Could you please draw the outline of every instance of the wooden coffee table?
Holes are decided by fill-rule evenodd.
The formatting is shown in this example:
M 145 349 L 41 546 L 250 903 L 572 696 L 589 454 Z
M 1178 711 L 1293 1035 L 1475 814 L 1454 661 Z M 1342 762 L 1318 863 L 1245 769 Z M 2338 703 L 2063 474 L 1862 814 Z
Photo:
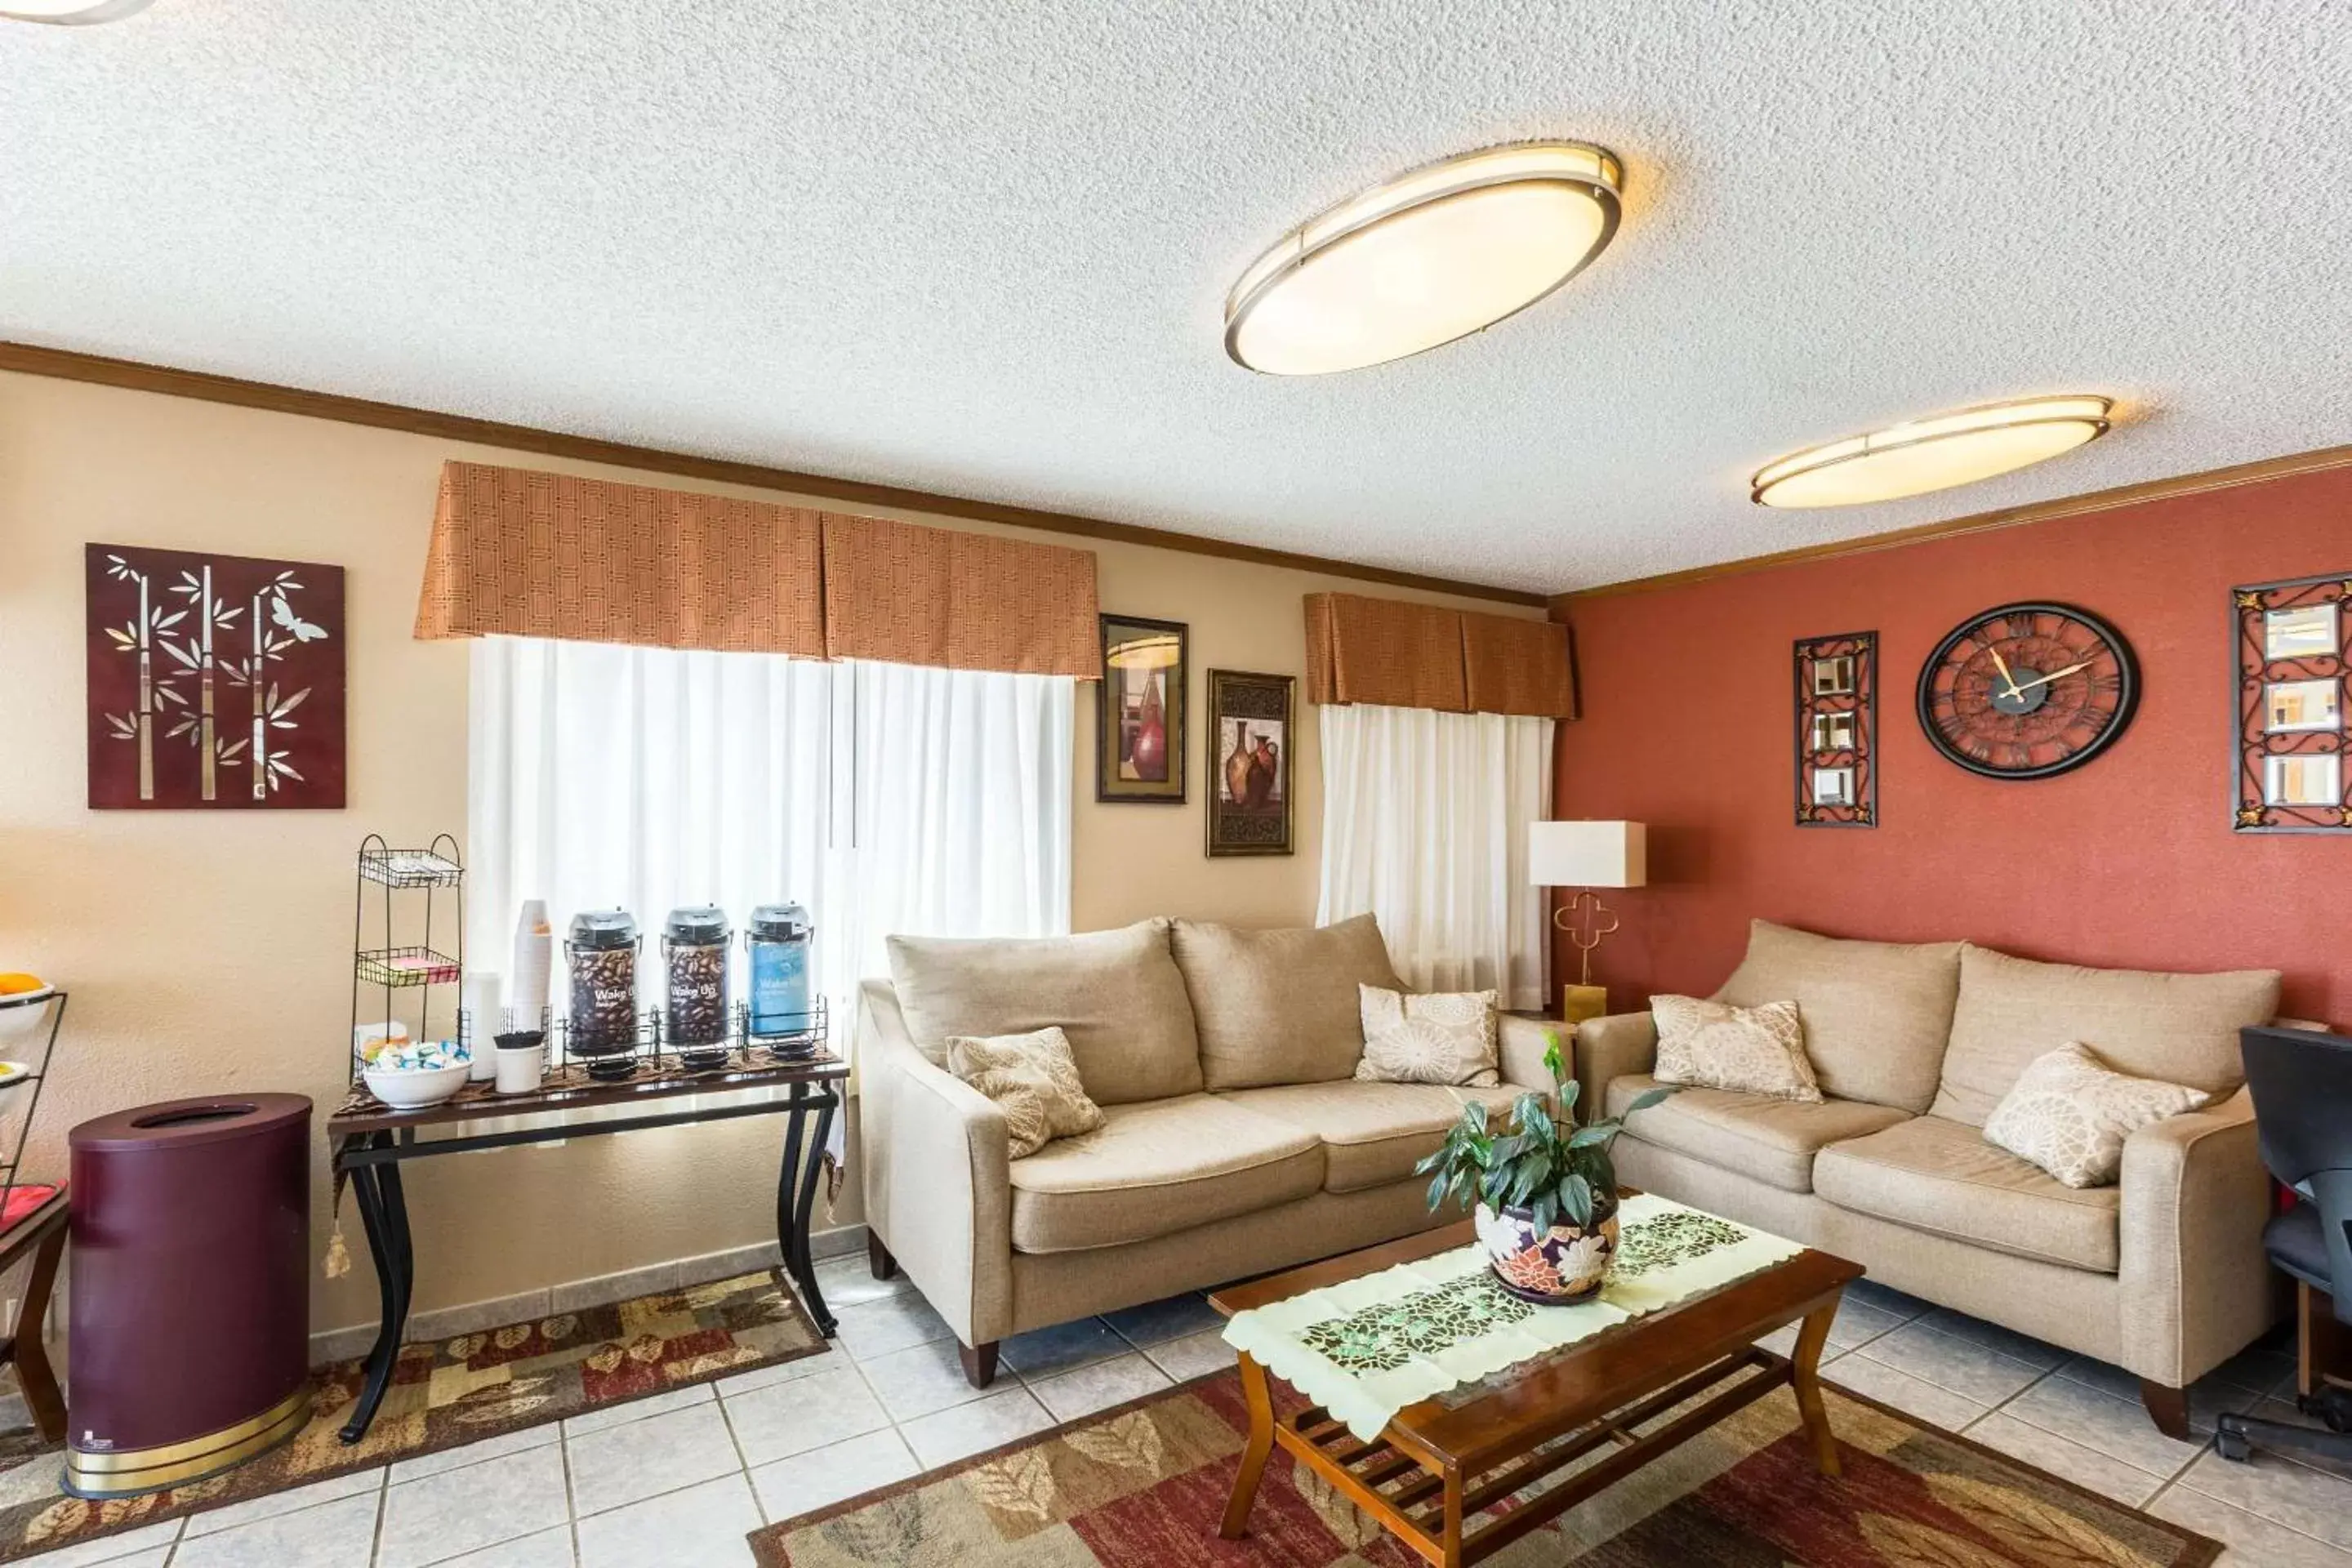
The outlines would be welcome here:
M 1277 1443 L 1432 1563 L 1449 1568 L 1480 1560 L 1767 1394 L 1792 1386 L 1822 1474 L 1838 1476 L 1841 1463 L 1816 1380 L 1817 1365 L 1843 1288 L 1864 1272 L 1858 1264 L 1810 1249 L 1734 1282 L 1493 1375 L 1469 1398 L 1440 1396 L 1401 1410 L 1371 1444 L 1360 1441 L 1319 1406 L 1277 1421 L 1265 1367 L 1245 1352 L 1239 1357 L 1251 1427 L 1221 1534 L 1240 1538 L 1267 1459 Z M 1474 1243 L 1473 1227 L 1465 1222 L 1217 1291 L 1210 1302 L 1226 1316 Z M 1467 1524 L 1503 1498 L 1611 1444 L 1616 1451 L 1520 1507 Z M 1760 1349 L 1757 1340 L 1798 1321 L 1803 1322 L 1791 1357 Z M 1713 1389 L 1712 1396 L 1649 1434 L 1633 1428 Z

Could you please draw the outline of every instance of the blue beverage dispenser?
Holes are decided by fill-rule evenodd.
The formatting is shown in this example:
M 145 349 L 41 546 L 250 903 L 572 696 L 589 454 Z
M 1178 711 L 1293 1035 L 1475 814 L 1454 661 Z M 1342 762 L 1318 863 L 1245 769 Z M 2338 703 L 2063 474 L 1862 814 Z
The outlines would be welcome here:
M 813 1054 L 819 1043 L 811 990 L 810 963 L 814 930 L 806 910 L 797 903 L 759 906 L 753 910 L 746 932 L 750 972 L 749 1035 L 755 1043 L 764 1044 L 776 1055 Z

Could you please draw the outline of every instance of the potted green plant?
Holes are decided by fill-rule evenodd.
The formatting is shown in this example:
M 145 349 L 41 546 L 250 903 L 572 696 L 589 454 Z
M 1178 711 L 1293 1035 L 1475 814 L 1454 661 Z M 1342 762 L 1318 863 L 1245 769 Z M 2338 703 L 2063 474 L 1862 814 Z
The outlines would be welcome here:
M 1565 1071 L 1559 1037 L 1552 1034 L 1543 1060 L 1556 1085 L 1552 1097 L 1533 1090 L 1517 1098 L 1505 1129 L 1490 1128 L 1486 1106 L 1470 1101 L 1439 1149 L 1415 1166 L 1416 1173 L 1433 1173 L 1427 1198 L 1433 1211 L 1450 1201 L 1475 1203 L 1475 1229 L 1501 1286 L 1517 1298 L 1542 1304 L 1568 1304 L 1588 1300 L 1601 1289 L 1617 1245 L 1618 1185 L 1610 1150 L 1623 1123 L 1618 1117 L 1576 1128 L 1572 1115 L 1580 1087 Z M 1628 1107 L 1627 1115 L 1658 1102 L 1675 1091 L 1662 1087 L 1643 1093 Z

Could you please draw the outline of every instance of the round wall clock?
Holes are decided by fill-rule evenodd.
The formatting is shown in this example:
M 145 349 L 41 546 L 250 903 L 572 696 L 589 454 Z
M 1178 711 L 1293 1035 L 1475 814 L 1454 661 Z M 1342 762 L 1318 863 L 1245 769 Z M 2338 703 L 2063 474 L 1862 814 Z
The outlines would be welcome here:
M 2052 776 L 2086 763 L 2119 738 L 2134 714 L 2139 692 L 2138 667 L 2129 645 L 2113 626 L 2090 613 L 2063 604 L 2028 602 L 1999 606 L 1966 622 L 1944 637 L 1921 669 L 1916 690 L 1916 712 L 1927 736 L 1942 754 L 1962 768 L 1993 779 L 2027 779 Z

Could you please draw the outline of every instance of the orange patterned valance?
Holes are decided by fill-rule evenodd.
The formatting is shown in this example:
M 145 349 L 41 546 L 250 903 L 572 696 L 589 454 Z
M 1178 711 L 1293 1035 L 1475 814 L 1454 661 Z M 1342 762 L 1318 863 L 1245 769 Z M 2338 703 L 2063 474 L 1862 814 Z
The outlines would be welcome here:
M 1340 593 L 1306 596 L 1307 698 L 1313 702 L 1412 707 L 1454 712 L 1474 711 L 1564 718 L 1575 717 L 1573 666 L 1565 625 Z
M 524 469 L 450 461 L 445 465 L 415 628 L 420 639 L 499 634 L 623 644 L 878 660 L 935 667 L 1097 678 L 1098 671 L 1096 563 L 1093 552 L 998 536 Z
M 826 514 L 824 519 L 824 625 L 829 656 L 934 667 L 1095 678 L 1100 674 L 1096 562 L 1093 552 L 1001 536 L 929 527 L 875 518 Z
M 821 527 L 817 512 L 781 505 L 488 465 L 445 463 L 415 635 L 428 639 L 497 634 L 635 645 L 822 657 L 824 651 L 820 588 Z

